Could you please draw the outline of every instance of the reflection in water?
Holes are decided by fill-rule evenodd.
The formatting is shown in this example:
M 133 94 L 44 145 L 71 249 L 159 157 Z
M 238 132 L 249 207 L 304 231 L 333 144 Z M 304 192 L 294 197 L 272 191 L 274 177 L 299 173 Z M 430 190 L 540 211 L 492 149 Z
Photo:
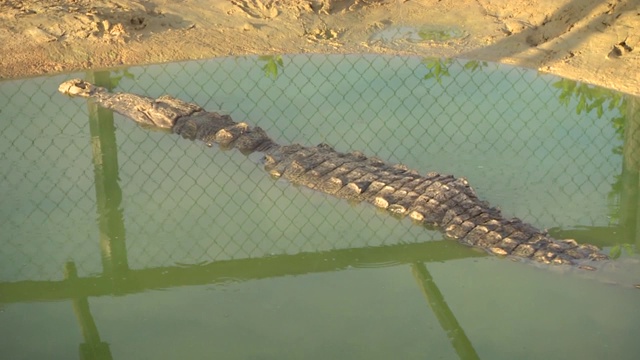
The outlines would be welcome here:
M 626 115 L 624 125 L 624 143 L 622 151 L 623 159 L 623 170 L 616 184 L 614 184 L 614 190 L 619 187 L 620 190 L 619 195 L 620 207 L 614 207 L 613 218 L 618 218 L 623 241 L 612 248 L 611 253 L 615 259 L 621 254 L 621 248 L 630 253 L 634 251 L 632 245 L 633 243 L 636 249 L 640 248 L 640 210 L 640 124 L 640 99 L 627 97 L 620 105 L 624 107 Z M 619 209 L 619 213 L 615 213 L 615 209 Z
M 117 277 L 124 276 L 128 268 L 126 249 L 125 228 L 121 205 L 122 197 L 122 192 L 118 182 L 118 169 L 116 135 L 113 120 L 113 113 L 102 108 L 89 101 L 89 119 L 94 165 L 96 201 L 100 233 L 100 244 L 102 259 L 103 273 L 108 277 Z M 92 73 L 93 80 L 110 87 L 112 83 L 109 71 Z
M 597 229 L 600 239 L 616 239 L 611 243 L 615 244 L 610 251 L 610 256 L 615 259 L 619 258 L 623 249 L 630 254 L 634 254 L 634 246 L 640 246 L 640 238 L 637 234 L 637 227 L 640 217 L 638 202 L 640 199 L 638 191 L 640 184 L 639 180 L 640 162 L 640 118 L 639 99 L 610 90 L 579 83 L 566 79 L 561 79 L 552 84 L 561 91 L 559 102 L 568 107 L 572 98 L 577 102 L 575 109 L 577 115 L 595 113 L 600 120 L 606 112 L 617 108 L 618 113 L 609 119 L 622 145 L 616 147 L 612 149 L 613 154 L 622 155 L 623 159 L 622 173 L 615 176 L 616 180 L 612 185 L 608 197 L 611 203 L 610 210 L 610 227 Z
M 565 230 L 556 228 L 550 229 L 550 233 L 558 238 L 578 238 L 603 246 L 611 245 L 610 256 L 615 259 L 620 257 L 623 249 L 629 254 L 634 254 L 634 247 L 640 246 L 640 238 L 636 234 L 637 225 L 640 220 L 638 197 L 640 158 L 638 149 L 640 138 L 637 128 L 640 122 L 639 99 L 615 91 L 577 82 L 569 79 L 560 79 L 552 83 L 553 87 L 561 90 L 558 99 L 561 104 L 567 107 L 575 106 L 576 115 L 593 113 L 600 120 L 605 113 L 610 114 L 615 110 L 609 121 L 622 145 L 612 148 L 613 154 L 624 156 L 622 173 L 615 176 L 616 182 L 612 184 L 608 196 L 610 203 L 610 221 L 607 227 L 597 226 L 588 228 L 583 226 Z M 425 80 L 434 79 L 441 85 L 443 78 L 451 76 L 449 69 L 454 63 L 453 59 L 429 58 L 423 60 L 428 70 Z M 487 62 L 465 61 L 464 68 L 473 72 L 487 66 Z
M 569 304 L 576 319 L 591 319 L 594 312 L 587 302 L 575 302 L 585 293 L 579 277 L 554 276 L 504 261 L 495 266 L 502 270 L 483 273 L 484 254 L 440 239 L 439 235 L 366 207 L 355 206 L 264 178 L 261 169 L 241 155 L 210 150 L 163 134 L 150 134 L 113 118 L 110 113 L 65 102 L 61 111 L 40 111 L 41 105 L 67 101 L 50 97 L 61 78 L 53 78 L 42 86 L 22 85 L 5 88 L 0 83 L 0 93 L 48 89 L 41 98 L 33 94 L 1 97 L 3 134 L 13 146 L 0 149 L 5 156 L 0 163 L 8 186 L 30 195 L 30 205 L 8 208 L 14 193 L 3 186 L 2 227 L 0 258 L 0 303 L 6 304 L 4 314 L 19 313 L 18 306 L 40 307 L 43 301 L 72 301 L 81 330 L 80 353 L 86 358 L 152 351 L 141 343 L 122 350 L 122 323 L 110 319 L 137 318 L 140 308 L 154 308 L 153 295 L 158 288 L 175 295 L 179 304 L 189 303 L 195 289 L 243 284 L 256 289 L 274 287 L 279 282 L 298 278 L 313 289 L 336 279 L 375 271 L 385 286 L 362 279 L 351 287 L 375 288 L 380 292 L 356 306 L 385 334 L 374 342 L 382 348 L 387 344 L 396 355 L 412 350 L 418 359 L 444 348 L 442 357 L 493 358 L 525 349 L 530 357 L 550 356 L 545 350 L 525 347 L 533 340 L 523 338 L 491 349 L 492 331 L 483 331 L 488 326 L 511 329 L 538 325 L 546 303 Z M 573 232 L 579 240 L 622 249 L 636 243 L 638 168 L 635 131 L 638 114 L 637 100 L 614 93 L 609 101 L 600 93 L 577 89 L 574 96 L 552 86 L 552 81 L 519 70 L 495 68 L 493 64 L 417 58 L 281 56 L 152 66 L 114 74 L 98 73 L 93 76 L 122 90 L 158 96 L 166 92 L 259 125 L 285 142 L 329 143 L 342 150 L 358 149 L 417 169 L 442 171 L 466 176 L 491 202 L 541 225 L 561 225 L 551 231 L 555 236 Z M 612 320 L 597 322 L 604 342 L 619 341 L 613 350 L 619 359 L 638 352 L 628 337 L 638 332 L 636 318 L 627 311 L 638 298 L 622 289 L 588 281 L 586 287 L 617 307 L 603 306 L 598 310 Z M 523 272 L 532 279 L 528 284 L 539 297 L 512 302 L 527 304 L 526 312 L 516 307 L 512 321 L 494 322 L 496 311 L 508 318 L 509 307 L 487 311 L 478 298 L 485 295 L 511 302 Z M 357 344 L 371 343 L 365 332 L 319 331 L 313 321 L 306 321 L 296 333 L 308 333 L 311 340 L 286 341 L 287 349 L 299 348 L 308 354 L 332 332 Z M 291 296 L 286 317 L 308 319 L 311 312 L 320 317 L 335 316 L 340 328 L 361 325 L 338 307 L 323 312 L 318 307 L 301 314 L 293 310 L 300 301 Z M 260 342 L 257 318 L 234 320 L 223 330 L 246 343 Z M 67 183 L 71 184 L 51 211 L 49 198 L 36 199 L 39 181 L 21 189 L 17 184 L 31 178 L 53 178 L 52 197 Z M 187 314 L 237 313 L 235 304 L 210 307 L 205 304 L 178 307 Z M 16 243 L 34 230 L 32 206 L 46 209 L 48 215 L 38 219 L 47 238 L 35 236 Z M 179 344 L 198 322 L 189 322 L 163 331 L 175 331 L 166 343 Z M 500 292 L 457 295 L 466 280 L 482 288 L 501 284 Z M 253 308 L 264 309 L 269 291 L 248 294 Z M 589 327 L 575 319 L 566 324 L 577 337 L 588 336 Z M 598 341 L 564 348 L 598 354 Z M 621 174 L 614 190 L 621 206 L 606 201 L 616 174 Z M 392 277 L 393 269 L 411 267 L 415 277 Z M 22 178 L 15 179 L 24 158 L 31 161 L 34 150 L 37 154 Z M 210 339 L 220 325 L 212 321 L 201 326 Z M 54 223 L 63 223 L 79 236 L 51 230 Z M 171 319 L 170 310 L 161 307 L 150 319 Z M 160 327 L 150 322 L 143 330 L 161 339 Z M 317 301 L 326 302 L 344 295 L 328 290 Z M 267 324 L 271 333 L 287 333 L 280 322 Z M 331 343 L 331 349 L 347 348 L 357 354 L 358 345 Z M 441 275 L 442 268 L 471 269 L 461 274 Z M 492 315 L 479 325 L 468 313 Z M 373 306 L 389 298 L 385 311 L 372 312 Z M 124 301 L 139 302 L 138 310 L 121 307 Z M 553 343 L 547 332 L 540 332 L 540 343 Z M 49 163 L 36 160 L 51 153 L 58 153 Z M 105 303 L 113 303 L 117 311 L 105 314 Z M 93 153 L 92 163 L 81 162 L 81 156 Z M 404 326 L 405 314 L 419 325 Z M 224 296 L 212 290 L 211 304 Z M 242 349 L 222 357 L 243 357 Z M 185 344 L 182 355 L 189 357 L 193 350 Z M 98 227 L 92 225 L 94 208 L 98 214 Z M 415 332 L 421 335 L 419 341 L 407 342 Z M 57 151 L 61 139 L 70 141 L 59 146 L 72 151 Z M 30 115 L 34 118 L 30 126 L 21 126 Z M 62 264 L 66 264 L 66 275 L 58 275 Z M 296 294 L 296 288 L 284 288 L 286 294 Z M 13 346 L 15 355 L 27 350 Z M 43 144 L 42 137 L 52 138 L 56 140 Z M 56 171 L 71 172 L 66 179 Z M 60 112 L 56 119 L 45 115 Z M 63 212 L 70 207 L 81 212 Z
M 80 344 L 79 349 L 80 359 L 96 359 L 105 360 L 113 358 L 110 351 L 108 343 L 101 341 L 99 333 L 93 317 L 91 314 L 87 297 L 77 297 L 72 299 L 73 309 L 85 343 Z M 72 285 L 77 278 L 77 271 L 74 263 L 70 262 L 65 265 L 65 270 L 66 280 Z
M 284 66 L 282 58 L 280 55 L 275 56 L 271 55 L 264 56 L 259 56 L 258 60 L 266 62 L 262 68 L 266 77 L 273 77 L 273 79 L 277 78 L 279 69 Z
M 438 262 L 463 258 L 484 257 L 484 253 L 472 251 L 448 241 L 435 241 L 422 243 L 353 249 L 341 249 L 323 252 L 303 253 L 292 255 L 276 255 L 259 258 L 251 258 L 220 261 L 188 266 L 184 265 L 128 270 L 116 278 L 105 275 L 86 277 L 74 277 L 71 282 L 67 279 L 59 281 L 23 281 L 1 284 L 0 301 L 8 303 L 38 301 L 50 301 L 99 296 L 138 293 L 148 290 L 197 285 L 227 283 L 231 280 L 236 281 L 246 281 L 317 273 L 343 271 L 353 268 L 377 268 L 381 264 L 405 265 L 420 262 Z
M 441 326 L 448 336 L 454 348 L 460 359 L 479 359 L 478 355 L 472 345 L 465 333 L 452 312 L 445 302 L 444 298 L 434 282 L 433 278 L 427 269 L 424 263 L 416 263 L 411 266 L 413 274 L 428 302 L 432 310 L 436 315 Z

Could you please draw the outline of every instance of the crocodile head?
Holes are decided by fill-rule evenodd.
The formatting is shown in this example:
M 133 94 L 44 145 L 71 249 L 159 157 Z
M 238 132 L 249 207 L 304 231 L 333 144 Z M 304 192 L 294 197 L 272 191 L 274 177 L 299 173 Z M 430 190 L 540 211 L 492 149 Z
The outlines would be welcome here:
M 89 97 L 97 92 L 105 90 L 103 88 L 97 87 L 83 80 L 79 79 L 73 79 L 64 82 L 59 86 L 58 91 L 66 95 L 71 96 Z

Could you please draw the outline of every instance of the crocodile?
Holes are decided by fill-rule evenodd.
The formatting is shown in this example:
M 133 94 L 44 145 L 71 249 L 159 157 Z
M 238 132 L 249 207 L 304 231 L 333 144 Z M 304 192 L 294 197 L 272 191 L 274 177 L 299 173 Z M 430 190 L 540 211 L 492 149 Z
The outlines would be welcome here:
M 228 115 L 207 111 L 197 105 L 166 95 L 156 99 L 129 93 L 111 93 L 107 89 L 79 79 L 72 79 L 61 84 L 58 89 L 62 94 L 93 99 L 98 105 L 124 115 L 144 127 L 172 132 L 187 139 L 203 141 L 209 146 L 216 144 L 222 149 L 237 149 L 246 155 L 260 151 L 265 170 L 274 178 L 283 178 L 294 184 L 300 185 L 341 198 L 356 202 L 367 202 L 396 216 L 407 217 L 428 228 L 441 231 L 447 238 L 454 239 L 465 245 L 483 249 L 490 254 L 548 264 L 576 265 L 582 269 L 594 270 L 593 262 L 608 259 L 597 246 L 590 244 L 578 244 L 574 239 L 557 239 L 518 218 L 508 218 L 498 209 L 481 200 L 465 178 L 432 172 L 422 175 L 402 164 L 390 164 L 377 157 L 366 155 L 358 151 L 342 153 L 323 143 L 316 146 L 304 146 L 299 144 L 281 145 L 272 140 L 262 128 L 242 122 L 236 122 Z

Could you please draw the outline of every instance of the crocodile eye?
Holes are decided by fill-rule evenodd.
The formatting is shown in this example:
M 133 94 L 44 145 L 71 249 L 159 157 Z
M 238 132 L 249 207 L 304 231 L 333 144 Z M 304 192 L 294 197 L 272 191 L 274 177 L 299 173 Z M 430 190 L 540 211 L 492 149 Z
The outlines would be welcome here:
M 80 94 L 85 89 L 81 87 L 77 85 L 76 85 L 69 87 L 68 90 L 67 90 L 69 94 L 74 95 Z

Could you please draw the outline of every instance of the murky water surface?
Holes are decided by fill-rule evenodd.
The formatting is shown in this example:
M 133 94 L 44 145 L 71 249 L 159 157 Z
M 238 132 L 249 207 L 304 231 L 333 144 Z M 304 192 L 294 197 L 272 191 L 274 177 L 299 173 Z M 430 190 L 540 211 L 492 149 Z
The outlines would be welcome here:
M 525 70 L 472 61 L 366 56 L 303 56 L 230 58 L 0 82 L 0 351 L 6 359 L 142 358 L 309 359 L 443 359 L 638 358 L 640 323 L 639 257 L 628 252 L 637 247 L 638 141 L 634 136 L 640 122 L 638 99 Z M 256 154 L 249 157 L 145 129 L 79 99 L 69 99 L 57 93 L 58 84 L 72 77 L 81 77 L 122 90 L 156 97 L 166 93 L 261 127 L 280 143 L 330 144 L 342 151 L 358 150 L 426 172 L 435 171 L 466 177 L 484 200 L 558 236 L 596 244 L 620 258 L 593 272 L 520 263 L 492 257 L 444 239 L 436 233 L 363 204 L 353 204 L 267 177 Z

